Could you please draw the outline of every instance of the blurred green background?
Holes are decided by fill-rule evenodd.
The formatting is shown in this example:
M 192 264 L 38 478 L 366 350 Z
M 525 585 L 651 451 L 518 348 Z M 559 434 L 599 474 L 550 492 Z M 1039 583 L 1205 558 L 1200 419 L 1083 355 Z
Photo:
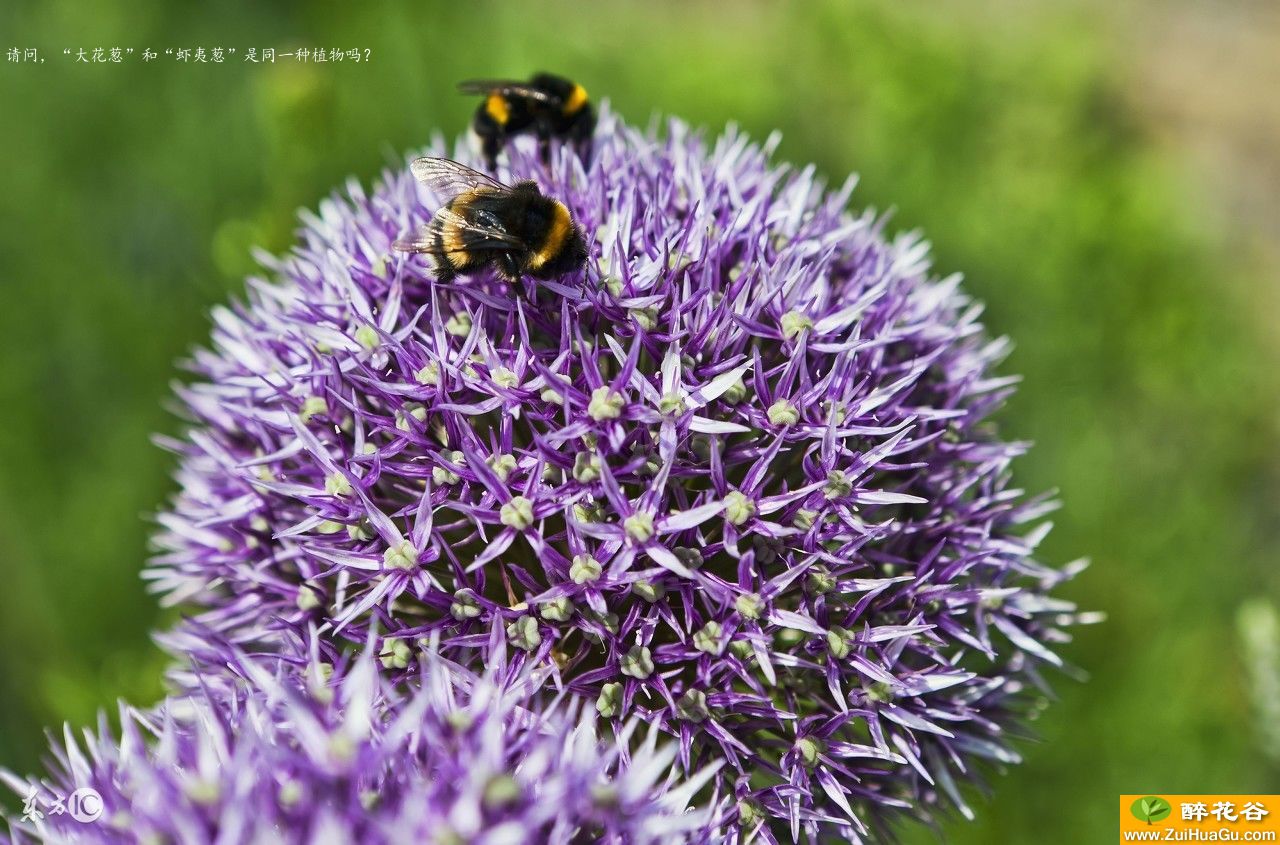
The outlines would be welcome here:
M 1105 842 L 1115 831 L 1118 792 L 1280 792 L 1280 766 L 1262 752 L 1235 615 L 1246 597 L 1276 596 L 1278 425 L 1276 205 L 1280 108 L 1264 94 L 1280 83 L 1280 27 L 1273 3 L 1138 2 L 1120 9 L 1097 2 L 514 3 L 214 4 L 48 0 L 0 7 L 0 49 L 39 47 L 47 62 L 0 66 L 0 469 L 0 763 L 29 772 L 43 753 L 42 725 L 84 724 L 113 699 L 154 700 L 163 661 L 147 635 L 163 618 L 140 584 L 150 513 L 170 494 L 172 461 L 148 437 L 179 430 L 166 406 L 177 360 L 208 335 L 207 309 L 241 288 L 253 245 L 286 250 L 299 206 L 311 206 L 351 174 L 366 182 L 434 130 L 461 131 L 474 104 L 451 90 L 460 78 L 558 70 L 579 79 L 633 122 L 667 111 L 714 131 L 736 120 L 758 137 L 782 129 L 781 159 L 815 162 L 833 182 L 860 171 L 856 204 L 895 209 L 895 228 L 922 227 L 933 242 L 939 272 L 964 271 L 993 332 L 1011 334 L 1018 346 L 1005 371 L 1025 373 L 1025 384 L 1000 419 L 1009 435 L 1039 442 L 1017 469 L 1028 490 L 1058 488 L 1065 503 L 1045 553 L 1058 562 L 1089 554 L 1095 565 L 1064 593 L 1110 621 L 1082 631 L 1064 653 L 1092 676 L 1086 684 L 1060 678 L 1061 701 L 1037 723 L 1025 766 L 994 780 L 994 797 L 977 800 L 978 822 L 947 825 L 948 842 Z M 252 65 L 240 60 L 246 48 L 370 48 L 368 63 Z M 76 65 L 61 50 L 120 46 L 138 51 L 122 65 Z M 163 50 L 237 48 L 227 64 L 176 64 Z M 145 46 L 162 57 L 143 65 Z

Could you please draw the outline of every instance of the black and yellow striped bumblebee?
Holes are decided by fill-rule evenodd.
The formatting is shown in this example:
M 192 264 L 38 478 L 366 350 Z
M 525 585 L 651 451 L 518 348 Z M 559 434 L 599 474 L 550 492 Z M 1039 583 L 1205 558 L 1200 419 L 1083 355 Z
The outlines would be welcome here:
M 584 157 L 589 157 L 591 138 L 596 125 L 596 116 L 585 89 L 571 80 L 548 73 L 537 73 L 526 82 L 503 80 L 473 80 L 462 82 L 458 89 L 464 93 L 483 95 L 485 99 L 478 108 L 472 123 L 473 130 L 480 138 L 483 154 L 490 169 L 494 167 L 497 156 L 511 136 L 531 131 L 537 136 L 543 162 L 549 161 L 552 138 L 574 143 Z
M 434 262 L 437 280 L 447 283 L 455 277 L 471 275 L 490 267 L 514 283 L 524 276 L 546 280 L 583 268 L 588 254 L 585 235 L 561 201 L 543 194 L 535 182 L 527 180 L 508 186 L 455 161 L 443 158 L 423 157 L 411 162 L 412 175 L 441 195 L 451 197 L 426 226 L 409 238 L 395 241 L 394 250 L 428 254 Z

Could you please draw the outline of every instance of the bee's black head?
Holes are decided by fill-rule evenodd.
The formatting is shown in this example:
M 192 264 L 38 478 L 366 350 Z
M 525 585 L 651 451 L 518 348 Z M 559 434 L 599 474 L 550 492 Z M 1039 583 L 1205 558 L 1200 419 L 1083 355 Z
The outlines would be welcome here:
M 533 87 L 546 92 L 562 99 L 570 95 L 574 87 L 574 82 L 564 77 L 544 72 L 540 72 L 533 75 L 529 84 Z

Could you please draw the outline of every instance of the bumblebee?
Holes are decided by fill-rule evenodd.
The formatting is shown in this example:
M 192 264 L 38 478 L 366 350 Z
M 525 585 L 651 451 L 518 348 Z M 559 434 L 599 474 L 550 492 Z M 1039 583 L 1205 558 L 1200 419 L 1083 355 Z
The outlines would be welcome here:
M 544 195 L 534 181 L 521 181 L 510 187 L 454 161 L 442 158 L 424 157 L 411 162 L 414 177 L 440 194 L 451 197 L 419 233 L 393 243 L 394 250 L 428 254 L 435 264 L 437 280 L 447 283 L 457 276 L 471 275 L 490 267 L 513 283 L 525 276 L 545 280 L 583 268 L 588 254 L 585 236 L 562 201 Z
M 474 80 L 462 82 L 459 87 L 460 92 L 485 96 L 473 119 L 473 130 L 480 138 L 484 156 L 491 170 L 508 138 L 532 130 L 537 136 L 543 162 L 549 161 L 551 141 L 555 137 L 573 143 L 585 154 L 589 154 L 590 141 L 596 125 L 596 117 L 585 89 L 569 79 L 546 73 L 537 73 L 527 82 L 499 80 Z

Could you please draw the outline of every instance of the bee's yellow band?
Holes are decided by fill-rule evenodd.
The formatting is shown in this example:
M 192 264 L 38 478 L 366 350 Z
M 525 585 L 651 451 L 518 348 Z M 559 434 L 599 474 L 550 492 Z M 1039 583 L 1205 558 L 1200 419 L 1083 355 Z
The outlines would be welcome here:
M 500 125 L 505 125 L 509 119 L 510 114 L 509 105 L 505 97 L 496 91 L 488 95 L 485 105 L 485 111 L 494 121 Z
M 537 270 L 556 257 L 563 247 L 568 237 L 572 227 L 571 217 L 566 206 L 555 200 L 554 205 L 554 215 L 545 240 L 540 249 L 534 253 L 529 262 L 531 269 Z
M 588 96 L 586 90 L 580 85 L 575 84 L 564 104 L 562 112 L 566 115 L 572 115 L 579 111 L 588 101 Z

